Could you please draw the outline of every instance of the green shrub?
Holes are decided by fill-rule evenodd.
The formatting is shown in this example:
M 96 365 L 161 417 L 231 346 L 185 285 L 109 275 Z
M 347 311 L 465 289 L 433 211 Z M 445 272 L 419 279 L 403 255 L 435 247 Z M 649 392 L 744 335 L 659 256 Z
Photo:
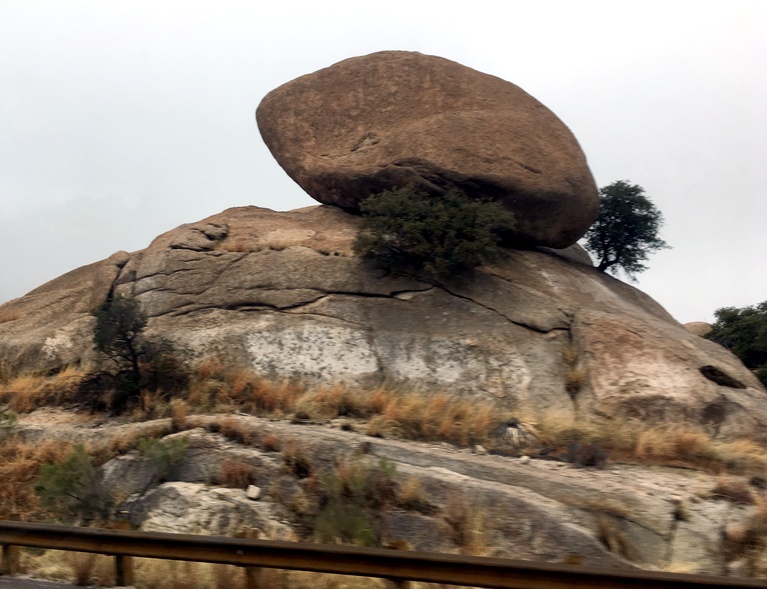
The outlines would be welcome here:
M 437 196 L 431 196 L 412 187 L 407 187 L 372 196 L 363 201 L 360 207 L 363 218 L 360 232 L 354 244 L 354 250 L 358 255 L 374 261 L 386 271 L 412 273 L 423 271 L 441 280 L 462 275 L 471 269 L 499 259 L 501 241 L 510 236 L 514 226 L 514 216 L 499 203 L 475 200 L 456 190 Z
M 103 487 L 102 479 L 98 470 L 82 444 L 77 444 L 67 458 L 41 467 L 40 475 L 34 489 L 45 507 L 57 513 L 65 520 L 83 520 L 90 521 L 97 518 L 108 519 L 112 504 L 112 498 Z
M 165 440 L 161 440 L 154 438 L 147 438 L 140 440 L 138 448 L 140 455 L 149 460 L 153 467 L 154 472 L 154 476 L 149 485 L 160 484 L 168 480 L 172 475 L 174 470 L 185 458 L 188 445 L 188 440 L 182 437 Z

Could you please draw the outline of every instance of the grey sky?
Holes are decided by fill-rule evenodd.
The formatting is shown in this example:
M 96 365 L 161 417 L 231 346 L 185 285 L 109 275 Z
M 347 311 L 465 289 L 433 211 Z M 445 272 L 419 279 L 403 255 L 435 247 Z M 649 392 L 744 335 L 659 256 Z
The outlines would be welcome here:
M 641 185 L 666 217 L 662 237 L 674 248 L 655 254 L 637 284 L 681 321 L 711 320 L 716 307 L 752 305 L 767 299 L 767 178 L 764 165 L 767 143 L 767 2 L 754 1 L 475 1 L 468 3 L 393 1 L 378 3 L 334 1 L 253 2 L 235 1 L 0 0 L 0 304 L 76 267 L 105 258 L 116 251 L 143 249 L 157 234 L 235 206 L 254 204 L 282 211 L 315 203 L 283 173 L 261 141 L 253 115 L 260 98 L 278 85 L 348 57 L 386 49 L 414 50 L 445 57 L 516 83 L 548 106 L 572 129 L 584 149 L 599 186 L 622 178 Z

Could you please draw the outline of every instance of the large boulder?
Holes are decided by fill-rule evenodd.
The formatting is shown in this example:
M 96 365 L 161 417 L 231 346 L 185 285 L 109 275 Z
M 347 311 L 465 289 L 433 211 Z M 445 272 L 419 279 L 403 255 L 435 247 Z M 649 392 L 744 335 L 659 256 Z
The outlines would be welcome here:
M 583 417 L 634 418 L 650 423 L 699 423 L 724 436 L 751 434 L 767 427 L 767 393 L 754 375 L 723 347 L 690 333 L 644 293 L 596 270 L 570 253 L 547 250 L 508 250 L 500 263 L 480 269 L 465 283 L 443 286 L 415 278 L 388 276 L 351 254 L 359 218 L 332 206 L 319 206 L 283 213 L 256 207 L 239 207 L 160 235 L 144 252 L 133 253 L 101 296 L 112 290 L 137 299 L 150 317 L 148 332 L 173 339 L 193 360 L 215 355 L 232 364 L 246 365 L 275 380 L 298 378 L 309 384 L 345 383 L 370 389 L 381 384 L 495 399 L 501 406 L 533 415 L 546 410 L 572 411 Z M 71 325 L 92 325 L 91 310 L 97 302 L 71 296 L 72 281 L 66 276 L 0 308 L 0 317 L 8 309 L 24 309 L 21 318 L 0 324 L 0 363 L 15 362 L 18 369 L 52 371 L 70 361 L 94 362 L 90 337 L 72 338 Z M 101 282 L 113 260 L 77 271 L 80 293 Z M 51 342 L 67 342 L 56 349 Z
M 309 194 L 320 202 L 354 210 L 367 195 L 413 184 L 436 196 L 455 187 L 477 198 L 488 198 L 500 201 L 515 213 L 520 237 L 533 244 L 563 248 L 575 243 L 596 219 L 599 203 L 598 192 L 584 155 L 572 133 L 549 109 L 514 84 L 445 59 L 413 52 L 387 51 L 346 60 L 288 83 L 267 94 L 255 114 L 262 137 L 280 165 Z

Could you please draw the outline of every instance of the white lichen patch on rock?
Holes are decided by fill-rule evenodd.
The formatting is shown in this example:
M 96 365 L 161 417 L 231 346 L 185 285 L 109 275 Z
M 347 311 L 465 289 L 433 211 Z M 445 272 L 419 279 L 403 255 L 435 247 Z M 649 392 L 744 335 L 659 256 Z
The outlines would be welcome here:
M 323 324 L 311 320 L 293 325 L 281 326 L 267 325 L 268 321 L 258 321 L 252 332 L 245 334 L 245 344 L 251 367 L 260 373 L 269 376 L 283 375 L 312 380 L 328 374 L 340 375 L 340 380 L 374 376 L 378 373 L 380 366 L 368 338 L 363 331 L 341 325 Z

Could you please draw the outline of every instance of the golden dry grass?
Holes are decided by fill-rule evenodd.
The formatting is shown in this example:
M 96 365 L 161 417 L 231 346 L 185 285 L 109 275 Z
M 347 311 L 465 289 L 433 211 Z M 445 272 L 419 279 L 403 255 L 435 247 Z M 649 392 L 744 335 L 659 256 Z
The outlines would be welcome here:
M 7 323 L 19 319 L 22 315 L 21 311 L 8 309 L 0 312 L 0 324 Z
M 52 515 L 41 504 L 33 489 L 42 465 L 61 460 L 71 452 L 72 447 L 69 442 L 55 441 L 41 443 L 23 442 L 13 438 L 0 441 L 0 512 L 0 519 L 18 521 L 38 521 Z
M 453 543 L 458 546 L 461 554 L 480 556 L 486 556 L 492 552 L 493 541 L 492 537 L 495 532 L 494 519 L 487 506 L 477 502 L 475 498 L 461 492 L 455 492 L 449 496 L 443 509 L 442 516 Z
M 192 372 L 188 388 L 177 392 L 170 402 L 162 391 L 144 391 L 133 417 L 135 421 L 171 416 L 172 429 L 178 431 L 189 427 L 194 420 L 189 414 L 204 412 L 240 412 L 260 416 L 317 420 L 348 418 L 348 427 L 379 437 L 448 442 L 463 447 L 479 444 L 494 447 L 492 432 L 507 415 L 491 400 L 461 397 L 438 391 L 431 393 L 400 390 L 382 386 L 370 391 L 341 385 L 310 388 L 295 381 L 271 381 L 244 367 L 230 365 L 215 357 L 208 357 L 198 363 Z M 609 460 L 694 467 L 716 472 L 756 473 L 767 469 L 767 448 L 753 440 L 717 441 L 703 430 L 690 425 L 650 427 L 635 421 L 620 422 L 577 418 L 571 408 L 528 415 L 519 412 L 512 415 L 537 430 L 544 445 L 561 452 L 573 443 L 597 444 L 608 452 Z M 53 376 L 17 376 L 0 385 L 0 402 L 5 401 L 10 409 L 22 414 L 43 406 L 71 402 L 73 393 L 86 374 L 72 366 Z M 221 434 L 246 444 L 260 443 L 258 434 L 241 425 L 234 417 L 219 422 Z M 567 386 L 582 386 L 585 376 L 577 367 L 578 351 L 573 345 L 563 351 L 565 361 L 572 367 Z M 131 442 L 113 441 L 114 451 Z
M 752 439 L 740 439 L 728 441 L 717 440 L 702 429 L 691 424 L 678 424 L 653 427 L 648 427 L 640 422 L 630 421 L 626 422 L 587 420 L 577 418 L 572 412 L 554 410 L 540 414 L 535 423 L 545 444 L 556 449 L 564 449 L 575 441 L 591 444 L 598 444 L 608 451 L 609 459 L 632 463 L 690 467 L 713 472 L 728 471 L 741 474 L 761 474 L 767 469 L 767 448 Z
M 227 487 L 245 489 L 255 481 L 256 470 L 254 466 L 246 462 L 234 459 L 226 459 L 221 462 L 217 479 L 217 483 Z
M 77 367 L 70 366 L 51 376 L 29 375 L 17 375 L 0 385 L 0 401 L 7 403 L 10 408 L 19 413 L 27 413 L 39 408 L 49 406 L 59 406 L 73 401 L 74 395 L 81 381 L 87 376 L 86 372 Z
M 258 250 L 250 246 L 246 240 L 242 239 L 237 239 L 235 240 L 226 240 L 219 244 L 215 249 L 233 253 L 247 253 Z

